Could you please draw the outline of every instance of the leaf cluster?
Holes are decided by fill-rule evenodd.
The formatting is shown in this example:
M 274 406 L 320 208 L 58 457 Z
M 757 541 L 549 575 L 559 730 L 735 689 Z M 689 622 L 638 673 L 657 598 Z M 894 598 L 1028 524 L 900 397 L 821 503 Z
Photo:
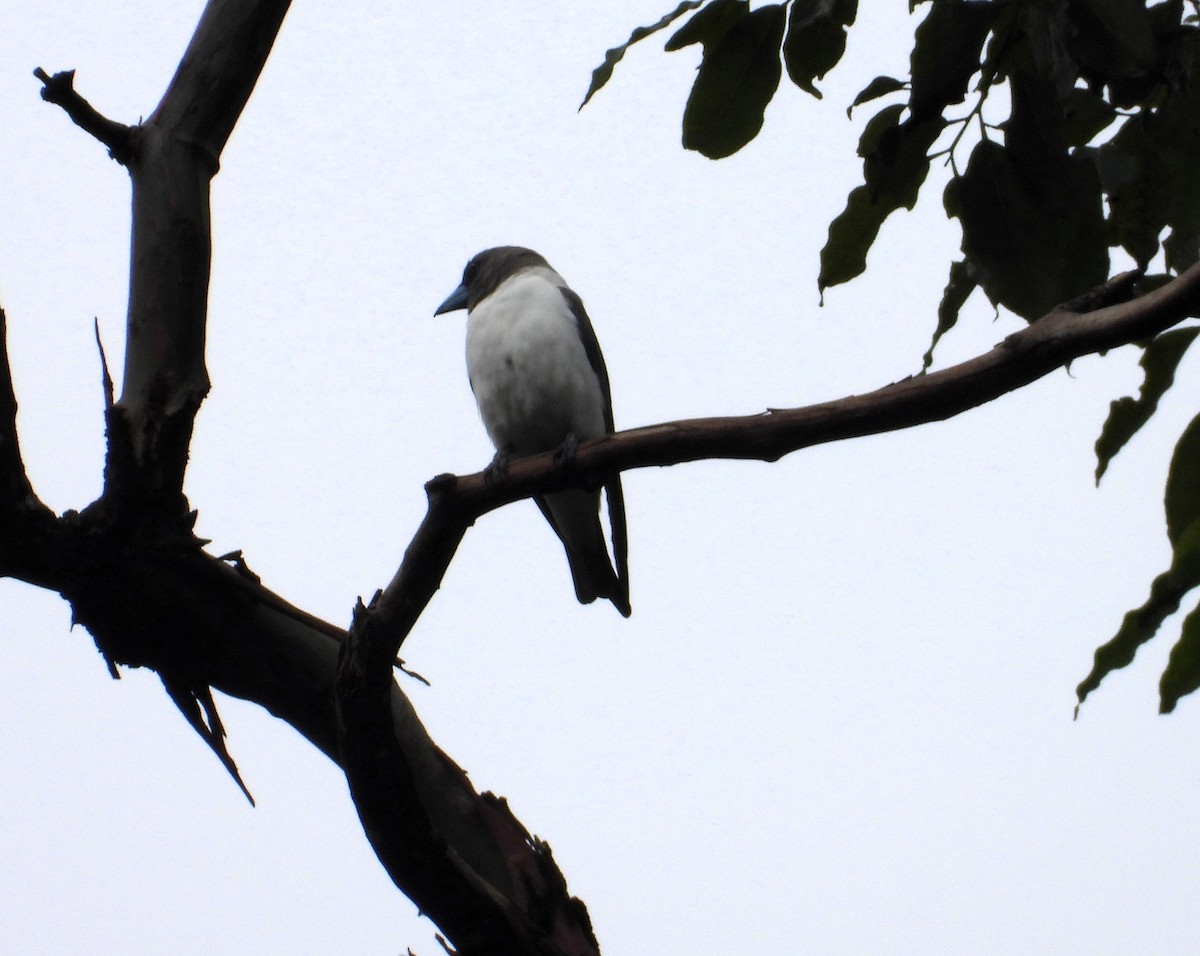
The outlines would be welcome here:
M 916 19 L 906 76 L 878 75 L 859 92 L 847 110 L 876 105 L 858 140 L 863 176 L 831 223 L 819 260 L 820 291 L 861 276 L 881 227 L 892 214 L 917 203 L 936 161 L 948 170 L 942 195 L 944 210 L 961 228 L 961 257 L 951 263 L 924 369 L 929 369 L 938 340 L 956 324 L 962 307 L 977 289 L 991 302 L 1031 322 L 1105 281 L 1113 253 L 1132 260 L 1146 274 L 1138 291 L 1150 291 L 1200 259 L 1200 17 L 1197 0 L 910 0 L 909 11 Z M 841 61 L 859 8 L 856 0 L 787 0 L 752 7 L 748 0 L 689 0 L 649 27 L 639 28 L 596 69 L 587 99 L 606 83 L 630 45 L 682 20 L 665 44 L 668 52 L 699 44 L 702 59 L 682 116 L 682 145 L 715 160 L 733 154 L 755 138 L 785 73 L 796 87 L 819 99 L 817 84 Z M 1200 578 L 1200 493 L 1200 417 L 1177 444 L 1166 495 L 1173 566 L 1155 581 L 1147 605 L 1129 614 L 1118 634 L 1097 652 L 1094 670 L 1079 688 L 1080 701 L 1110 671 L 1127 663 Z M 1145 381 L 1139 397 L 1116 400 L 1096 446 L 1098 482 L 1114 456 L 1152 416 L 1198 330 L 1175 330 L 1143 344 Z M 1170 710 L 1180 695 L 1200 687 L 1200 613 L 1189 615 L 1162 685 L 1162 708 Z

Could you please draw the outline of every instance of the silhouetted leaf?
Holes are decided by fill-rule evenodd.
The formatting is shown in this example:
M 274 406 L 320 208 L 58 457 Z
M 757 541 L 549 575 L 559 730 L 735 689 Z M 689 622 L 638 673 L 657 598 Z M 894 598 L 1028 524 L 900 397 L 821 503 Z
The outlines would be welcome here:
M 1062 134 L 1067 146 L 1082 146 L 1087 144 L 1099 133 L 1110 125 L 1118 116 L 1117 111 L 1098 94 L 1090 89 L 1074 88 L 1067 93 L 1063 105 Z
M 857 151 L 859 156 L 865 158 L 874 155 L 878 152 L 880 142 L 886 132 L 897 127 L 906 108 L 905 104 L 896 103 L 882 108 L 867 122 L 860 137 Z
M 847 116 L 851 115 L 853 108 L 864 103 L 906 88 L 906 82 L 889 76 L 878 76 L 873 80 L 861 91 L 847 110 Z
M 1165 619 L 1177 610 L 1183 597 L 1200 583 L 1200 522 L 1194 522 L 1176 542 L 1170 569 L 1156 578 L 1152 584 L 1149 599 L 1139 608 L 1127 613 L 1117 634 L 1109 641 L 1096 650 L 1092 669 L 1076 690 L 1080 705 L 1108 674 L 1131 663 L 1139 647 L 1152 638 Z
M 1132 107 L 1153 88 L 1160 75 L 1158 49 L 1146 4 L 1140 0 L 1088 0 L 1070 4 L 1070 29 L 1064 36 L 1067 47 L 1081 74 L 1094 86 L 1108 86 L 1114 106 Z
M 1168 215 L 1170 182 L 1143 123 L 1132 121 L 1125 123 L 1116 136 L 1097 150 L 1091 151 L 1108 201 L 1107 233 L 1109 244 L 1122 246 L 1142 268 L 1154 257 L 1159 247 L 1159 239 Z
M 615 66 L 624 56 L 629 47 L 648 36 L 665 28 L 685 13 L 699 6 L 704 0 L 684 0 L 675 9 L 651 25 L 635 28 L 626 42 L 606 51 L 604 62 L 594 70 L 591 83 L 579 108 L 582 109 L 597 91 L 605 85 L 611 77 Z
M 691 17 L 667 42 L 664 47 L 665 51 L 672 52 L 696 43 L 702 43 L 706 55 L 713 45 L 721 40 L 733 25 L 749 14 L 749 0 L 716 0 Z
M 1006 146 L 987 140 L 976 145 L 964 175 L 948 184 L 945 195 L 946 211 L 961 221 L 965 256 L 977 268 L 977 279 L 991 300 L 1032 321 L 1064 301 L 1105 281 L 1108 270 L 1100 182 L 1091 157 L 1068 150 L 1050 85 L 1014 75 L 1012 82 L 1013 111 L 1006 125 Z
M 827 241 L 820 254 L 820 270 L 817 285 L 822 292 L 828 287 L 849 281 L 864 271 L 866 256 L 878 233 L 880 227 L 891 211 L 872 201 L 869 189 L 865 186 L 858 186 L 848 196 L 846 208 L 829 226 Z
M 1173 384 L 1177 367 L 1186 351 L 1200 332 L 1200 328 L 1193 327 L 1165 332 L 1154 339 L 1145 347 L 1139 364 L 1144 372 L 1144 379 L 1137 399 L 1126 396 L 1113 401 L 1110 406 L 1110 412 L 1095 445 L 1098 464 L 1095 475 L 1098 485 L 1112 459 L 1150 418 L 1156 410 L 1161 397 Z
M 997 11 L 997 4 L 980 0 L 941 0 L 934 4 L 922 24 L 917 28 L 910 64 L 912 90 L 910 108 L 913 117 L 919 119 L 941 114 L 945 107 L 964 101 L 969 81 L 980 67 L 982 48 Z
M 1200 688 L 1200 608 L 1196 608 L 1185 617 L 1182 627 L 1180 639 L 1171 650 L 1167 666 L 1160 680 L 1160 713 L 1167 714 L 1173 711 L 1180 698 Z
M 1182 47 L 1191 60 L 1192 75 L 1188 81 L 1170 87 L 1161 106 L 1153 112 L 1144 112 L 1128 123 L 1145 123 L 1150 152 L 1157 160 L 1156 167 L 1149 171 L 1148 175 L 1161 174 L 1168 184 L 1165 225 L 1173 230 L 1168 266 L 1180 272 L 1195 260 L 1188 251 L 1195 246 L 1195 235 L 1200 232 L 1200 177 L 1197 173 L 1197 145 L 1200 141 L 1200 66 L 1200 34 L 1193 33 Z
M 868 147 L 866 143 L 866 131 L 858 149 L 864 160 L 864 179 L 874 199 L 893 211 L 901 207 L 913 209 L 930 166 L 928 151 L 944 127 L 944 121 L 939 114 L 922 120 L 912 116 L 900 123 L 889 123 L 871 128 L 882 115 L 891 113 L 892 107 L 887 107 L 868 126 L 874 138 Z
M 1017 10 L 1014 23 L 1031 54 L 1033 70 L 1054 90 L 1057 101 L 1064 102 L 1075 88 L 1078 75 L 1078 66 L 1066 47 L 1065 36 L 1071 29 L 1068 0 L 1045 0 L 1039 3 L 1021 4 Z M 988 67 L 998 66 L 1003 52 L 1011 51 L 1013 38 L 1005 34 L 995 52 L 989 51 Z
M 845 50 L 847 28 L 854 23 L 857 10 L 857 0 L 794 0 L 783 48 L 784 62 L 792 82 L 817 98 L 822 98 L 813 81 L 822 78 L 839 62 Z
M 964 260 L 951 263 L 948 281 L 938 308 L 938 322 L 929 347 L 923 358 L 923 370 L 927 370 L 932 363 L 934 350 L 941 338 L 956 324 L 960 310 L 970 295 L 977 287 L 972 268 Z
M 754 138 L 762 127 L 765 109 L 778 86 L 782 72 L 779 53 L 786 23 L 786 10 L 781 4 L 771 4 L 757 9 L 738 20 L 720 40 L 706 50 L 684 112 L 683 123 L 683 145 L 713 159 L 729 156 Z
M 858 150 L 864 161 L 864 184 L 851 192 L 845 209 L 830 225 L 827 242 L 821 253 L 821 266 L 818 282 L 820 290 L 849 280 L 864 272 L 866 256 L 886 218 L 900 208 L 912 208 L 929 167 L 927 150 L 942 128 L 941 117 L 917 123 L 912 119 L 899 121 L 905 110 L 904 104 L 893 104 L 882 109 L 868 122 L 860 138 Z
M 1165 619 L 1177 610 L 1183 597 L 1200 584 L 1200 419 L 1199 415 L 1189 423 L 1176 445 L 1167 480 L 1164 500 L 1168 537 L 1173 547 L 1171 567 L 1152 582 L 1150 597 L 1142 607 L 1127 613 L 1119 631 L 1109 642 L 1097 649 L 1092 670 L 1077 689 L 1080 704 L 1108 673 L 1131 662 L 1138 648 L 1155 634 Z M 1161 686 L 1163 709 L 1170 710 L 1179 696 L 1194 690 L 1195 658 L 1198 638 L 1193 613 L 1189 617 L 1187 633 L 1175 650 Z
M 1168 538 L 1176 547 L 1192 525 L 1200 525 L 1200 414 L 1187 427 L 1177 443 L 1172 458 L 1165 489 L 1164 502 Z
M 1195 261 L 1196 237 L 1200 232 L 1200 177 L 1196 173 L 1197 144 L 1200 140 L 1200 84 L 1194 81 L 1169 85 L 1163 90 L 1156 109 L 1142 111 L 1128 119 L 1114 137 L 1094 153 L 1109 204 L 1109 243 L 1122 245 L 1140 264 L 1149 261 L 1157 253 L 1163 229 L 1171 228 L 1168 267 L 1178 272 Z M 1194 36 L 1180 46 L 1181 51 L 1200 63 L 1200 44 Z
M 1194 228 L 1190 231 L 1183 231 L 1177 228 L 1172 230 L 1170 234 L 1163 243 L 1167 268 L 1177 274 L 1181 273 L 1200 260 L 1200 229 Z

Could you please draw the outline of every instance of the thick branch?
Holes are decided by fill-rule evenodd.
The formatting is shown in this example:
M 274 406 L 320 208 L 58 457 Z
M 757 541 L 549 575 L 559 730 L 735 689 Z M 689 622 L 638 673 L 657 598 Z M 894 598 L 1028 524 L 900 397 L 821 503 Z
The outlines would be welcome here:
M 287 0 L 209 0 L 188 48 L 160 104 L 140 129 L 136 161 L 129 166 L 133 184 L 133 230 L 130 295 L 123 385 L 118 407 L 128 417 L 136 460 L 142 471 L 142 483 L 163 499 L 165 509 L 185 510 L 181 491 L 194 417 L 210 386 L 205 363 L 207 300 L 211 252 L 209 183 L 219 166 L 220 154 L 253 89 L 289 5 Z
M 257 82 L 290 5 L 290 0 L 209 0 L 190 43 L 166 92 L 148 122 L 171 131 L 173 135 L 200 148 L 208 157 L 215 171 L 221 153 Z
M 84 128 L 119 149 L 133 183 L 132 258 L 124 378 L 120 399 L 105 408 L 109 450 L 103 497 L 83 512 L 39 530 L 15 528 L 10 573 L 63 594 L 114 670 L 116 663 L 154 667 L 180 709 L 232 770 L 208 688 L 213 687 L 256 701 L 300 730 L 335 761 L 371 765 L 373 755 L 336 732 L 332 690 L 343 633 L 313 619 L 262 589 L 257 580 L 202 553 L 182 491 L 194 416 L 209 388 L 204 356 L 211 245 L 209 190 L 220 154 L 256 82 L 288 7 L 286 0 L 209 0 L 186 54 L 159 105 L 144 124 L 128 129 L 98 116 L 72 88 L 70 74 L 42 78 L 50 95 Z M 462 771 L 434 745 L 393 680 L 390 664 L 371 673 L 369 707 L 374 722 L 369 740 L 386 740 L 391 785 L 361 796 L 360 811 L 375 794 L 388 809 L 381 817 L 396 821 L 376 845 L 412 847 L 424 853 L 433 892 L 413 895 L 466 953 L 514 952 L 508 941 L 531 940 L 537 953 L 594 953 L 596 948 L 582 904 L 569 900 L 546 845 L 534 841 L 496 798 L 475 793 Z M 15 551 L 27 539 L 48 552 L 39 562 Z M 556 902 L 547 913 L 540 902 L 550 896 Z M 0 421 L 0 460 L 6 453 Z
M 144 124 L 132 128 L 102 117 L 73 89 L 73 70 L 50 76 L 40 68 L 34 72 L 44 83 L 42 97 L 61 106 L 76 123 L 110 147 L 110 153 L 128 168 L 133 182 L 132 258 L 123 388 L 115 413 L 128 418 L 133 472 L 110 468 L 110 477 L 122 487 L 105 489 L 128 499 L 143 498 L 152 513 L 183 514 L 187 509 L 181 493 L 194 417 L 210 386 L 204 357 L 211 246 L 209 188 L 223 148 L 254 87 L 289 6 L 288 0 L 210 0 L 183 58 L 158 107 Z
M 584 905 L 571 897 L 546 845 L 532 838 L 500 801 L 486 793 L 476 821 L 490 832 L 492 845 L 502 851 L 504 867 L 500 873 L 481 872 L 445 837 L 418 788 L 411 750 L 398 743 L 392 730 L 394 700 L 389 691 L 389 668 L 379 668 L 369 651 L 382 645 L 370 632 L 377 624 L 360 604 L 339 661 L 336 695 L 339 737 L 348 784 L 367 837 L 396 885 L 442 928 L 462 956 L 597 956 L 599 950 Z

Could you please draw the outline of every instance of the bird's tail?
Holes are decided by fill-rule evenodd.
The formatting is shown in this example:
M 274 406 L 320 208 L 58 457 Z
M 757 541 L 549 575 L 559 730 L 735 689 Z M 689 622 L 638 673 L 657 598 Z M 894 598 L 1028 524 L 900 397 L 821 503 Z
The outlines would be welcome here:
M 598 597 L 609 600 L 625 618 L 632 614 L 627 583 L 620 580 L 613 569 L 606 549 L 580 551 L 567 546 L 566 551 L 577 599 L 584 604 L 590 604 Z
M 574 489 L 536 498 L 537 503 L 564 545 L 577 598 L 582 604 L 591 604 L 598 596 L 609 600 L 623 616 L 630 617 L 631 610 L 627 580 L 616 573 L 610 560 L 599 515 L 599 492 L 588 492 Z

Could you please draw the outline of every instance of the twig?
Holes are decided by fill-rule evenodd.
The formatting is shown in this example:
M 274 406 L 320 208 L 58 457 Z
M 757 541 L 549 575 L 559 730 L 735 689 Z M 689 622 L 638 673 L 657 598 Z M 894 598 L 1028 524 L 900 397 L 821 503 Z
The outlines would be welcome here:
M 44 100 L 63 108 L 73 122 L 109 148 L 109 155 L 123 166 L 128 166 L 135 157 L 135 128 L 105 118 L 73 88 L 74 70 L 63 71 L 50 76 L 39 66 L 32 74 L 44 83 L 40 94 Z

